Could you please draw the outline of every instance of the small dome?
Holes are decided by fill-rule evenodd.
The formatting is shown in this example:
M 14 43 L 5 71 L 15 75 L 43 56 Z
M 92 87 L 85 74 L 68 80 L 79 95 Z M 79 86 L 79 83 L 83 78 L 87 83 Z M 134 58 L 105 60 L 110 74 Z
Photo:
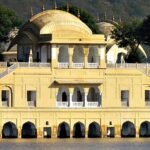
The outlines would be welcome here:
M 116 27 L 111 23 L 107 22 L 101 22 L 96 24 L 98 25 L 100 31 L 104 34 L 107 35 L 111 35 L 111 31 Z

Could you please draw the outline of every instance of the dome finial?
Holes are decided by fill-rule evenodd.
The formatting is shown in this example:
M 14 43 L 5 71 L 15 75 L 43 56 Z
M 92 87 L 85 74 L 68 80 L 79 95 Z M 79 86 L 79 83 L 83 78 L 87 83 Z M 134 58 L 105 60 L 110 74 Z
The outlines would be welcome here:
M 114 23 L 115 19 L 114 14 L 112 17 L 112 20 Z
M 33 10 L 31 6 L 30 13 L 31 18 L 33 15 Z
M 99 24 L 100 20 L 99 13 L 97 13 L 97 21 Z
M 45 7 L 43 3 L 42 11 L 45 11 Z
M 67 1 L 67 12 L 69 12 L 69 3 Z
M 77 17 L 80 18 L 80 9 L 78 9 L 78 13 Z
M 55 10 L 57 10 L 57 1 L 55 0 Z
M 122 22 L 122 18 L 120 16 L 119 20 L 120 24 Z

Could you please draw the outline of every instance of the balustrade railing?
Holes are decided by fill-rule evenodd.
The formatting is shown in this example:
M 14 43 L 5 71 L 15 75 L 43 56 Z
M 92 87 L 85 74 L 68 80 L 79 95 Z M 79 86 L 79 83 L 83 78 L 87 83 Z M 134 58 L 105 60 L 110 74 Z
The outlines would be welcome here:
M 0 68 L 7 67 L 7 62 L 0 62 Z
M 83 102 L 72 102 L 72 107 L 83 107 Z
M 88 68 L 98 68 L 98 63 L 88 63 Z
M 44 67 L 50 67 L 50 63 L 30 63 L 26 62 L 28 63 L 24 62 L 19 62 L 17 63 L 18 67 L 33 67 L 37 68 Z
M 9 101 L 2 101 L 2 106 L 4 107 L 8 107 L 9 105 Z
M 72 63 L 72 67 L 75 68 L 83 68 L 84 67 L 84 63 Z
M 57 107 L 64 107 L 62 108 L 68 107 L 69 103 L 67 102 L 57 102 Z
M 148 106 L 150 106 L 150 101 L 145 101 L 145 105 Z
M 31 107 L 35 107 L 36 105 L 36 101 L 28 101 L 28 106 Z
M 65 62 L 67 63 L 58 63 L 58 67 L 61 68 L 68 68 L 69 67 L 69 63 Z
M 98 107 L 99 106 L 99 102 L 87 102 L 86 106 L 87 104 L 87 107 Z
M 123 107 L 128 107 L 129 105 L 128 101 L 122 101 L 121 104 Z

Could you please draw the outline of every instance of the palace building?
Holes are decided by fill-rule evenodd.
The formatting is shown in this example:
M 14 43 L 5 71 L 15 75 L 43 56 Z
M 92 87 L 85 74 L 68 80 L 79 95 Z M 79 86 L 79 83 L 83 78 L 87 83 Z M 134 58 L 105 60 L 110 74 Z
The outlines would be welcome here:
M 18 34 L 11 43 L 9 49 L 17 44 L 17 59 L 18 61 L 9 66 L 4 62 L 0 62 L 0 134 L 2 138 L 18 138 L 55 137 L 63 138 L 70 137 L 139 137 L 150 137 L 150 131 L 150 70 L 149 64 L 113 64 L 107 63 L 106 54 L 106 48 L 110 42 L 105 39 L 104 34 L 98 35 L 93 34 L 91 30 L 78 18 L 67 12 L 59 10 L 47 10 L 33 16 L 23 26 L 19 31 Z

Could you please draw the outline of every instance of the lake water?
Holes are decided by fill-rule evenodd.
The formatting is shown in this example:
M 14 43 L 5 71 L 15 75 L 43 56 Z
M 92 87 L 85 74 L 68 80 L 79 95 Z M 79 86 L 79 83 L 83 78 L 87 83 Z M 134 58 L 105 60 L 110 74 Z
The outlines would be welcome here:
M 0 150 L 43 150 L 150 150 L 150 139 L 146 138 L 128 139 L 115 138 L 109 139 L 110 138 L 104 139 L 106 138 L 96 139 L 55 139 L 51 138 L 53 139 L 4 139 L 6 140 L 2 139 L 0 141 Z

